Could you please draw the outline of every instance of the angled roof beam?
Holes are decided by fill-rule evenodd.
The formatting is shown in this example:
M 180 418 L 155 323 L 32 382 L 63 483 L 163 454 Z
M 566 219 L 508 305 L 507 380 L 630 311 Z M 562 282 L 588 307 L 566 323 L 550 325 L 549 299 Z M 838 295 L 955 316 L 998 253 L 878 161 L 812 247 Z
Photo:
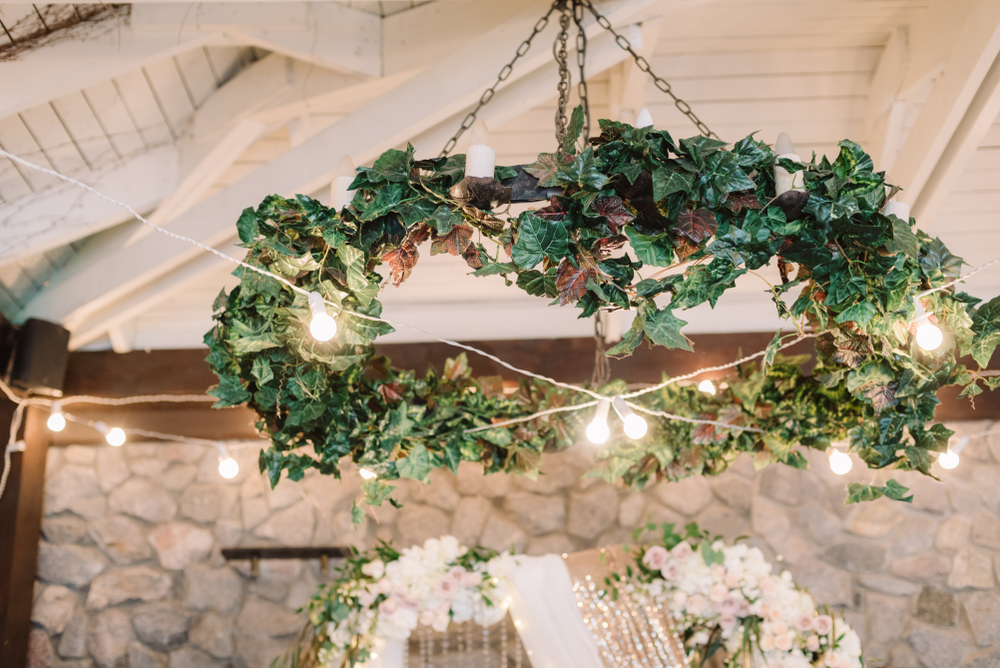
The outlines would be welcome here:
M 477 42 L 463 48 L 366 105 L 339 122 L 201 202 L 171 222 L 168 229 L 212 245 L 231 239 L 234 222 L 243 208 L 260 200 L 267 193 L 313 192 L 329 183 L 340 155 L 349 154 L 360 164 L 453 116 L 476 101 L 538 20 L 538 6 L 492 29 Z M 63 322 L 78 321 L 149 282 L 154 281 L 202 252 L 186 244 L 148 235 L 129 244 L 130 229 L 90 241 L 22 312 L 20 318 L 35 316 Z M 633 15 L 655 4 L 657 0 L 620 0 L 603 8 L 605 15 L 617 26 L 628 22 Z M 549 48 L 535 48 L 518 63 L 507 86 L 537 69 L 550 59 Z M 539 47 L 552 40 L 558 27 L 551 25 L 539 38 Z M 594 38 L 603 30 L 592 22 L 586 30 Z

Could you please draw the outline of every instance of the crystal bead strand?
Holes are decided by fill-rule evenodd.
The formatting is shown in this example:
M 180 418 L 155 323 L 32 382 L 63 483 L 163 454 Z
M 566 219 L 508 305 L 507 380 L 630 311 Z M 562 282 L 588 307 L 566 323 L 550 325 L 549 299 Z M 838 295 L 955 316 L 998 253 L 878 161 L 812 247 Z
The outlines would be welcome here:
M 449 633 L 447 629 L 442 635 L 441 644 L 441 660 L 438 665 L 444 666 L 448 666 L 449 642 Z M 453 624 L 448 628 L 454 628 Z
M 473 622 L 466 622 L 465 629 L 465 649 L 467 660 L 467 665 L 471 668 L 475 665 L 473 637 Z
M 490 649 L 489 632 L 488 627 L 484 626 L 482 632 L 482 641 L 483 663 L 483 668 L 490 668 Z
M 515 629 L 515 668 L 523 668 L 523 648 L 521 640 L 520 635 L 516 633 L 516 627 Z
M 419 628 L 420 665 L 420 668 L 429 668 L 427 646 L 427 627 L 422 625 Z
M 504 617 L 501 623 L 501 657 L 500 668 L 508 668 L 508 653 L 507 649 L 508 639 L 508 618 Z
M 402 662 L 403 668 L 409 668 L 409 639 L 407 639 L 403 642 L 402 655 Z

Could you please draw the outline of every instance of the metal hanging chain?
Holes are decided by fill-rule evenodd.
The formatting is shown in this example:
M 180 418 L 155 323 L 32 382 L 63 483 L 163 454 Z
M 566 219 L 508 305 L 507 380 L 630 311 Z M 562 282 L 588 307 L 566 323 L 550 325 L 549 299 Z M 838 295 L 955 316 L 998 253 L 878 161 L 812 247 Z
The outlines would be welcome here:
M 675 105 L 698 129 L 703 135 L 717 139 L 719 138 L 692 110 L 689 104 L 680 98 L 673 92 L 670 84 L 652 72 L 648 61 L 634 50 L 630 42 L 622 35 L 615 31 L 609 20 L 597 12 L 590 0 L 575 0 L 585 6 L 595 18 L 598 24 L 613 35 L 619 47 L 631 54 L 640 70 L 650 75 L 658 89 L 670 96 L 674 101 Z
M 585 30 L 582 24 L 584 16 L 584 6 L 577 0 L 573 0 L 573 19 L 578 31 L 576 39 L 577 61 L 579 71 L 578 92 L 584 112 L 584 121 L 583 134 L 585 146 L 590 136 L 591 122 L 587 82 L 585 72 L 585 66 L 587 47 L 587 38 Z
M 494 84 L 483 93 L 474 109 L 465 117 L 456 133 L 446 144 L 439 157 L 444 159 L 455 147 L 459 139 L 465 131 L 471 128 L 477 118 L 478 113 L 493 97 L 498 86 L 508 78 L 512 72 L 514 64 L 528 52 L 535 37 L 547 27 L 551 15 L 560 5 L 560 0 L 555 0 L 547 13 L 536 23 L 530 36 L 520 44 L 512 60 L 501 69 Z
M 602 387 L 610 381 L 611 376 L 610 363 L 605 351 L 606 349 L 606 328 L 608 313 L 599 310 L 594 319 L 595 358 L 591 381 L 591 388 L 596 389 Z
M 553 54 L 559 68 L 558 99 L 555 117 L 555 135 L 557 142 L 557 152 L 561 152 L 561 148 L 567 129 L 567 122 L 566 111 L 569 100 L 569 92 L 571 85 L 571 77 L 568 66 L 568 52 L 567 48 L 569 27 L 572 16 L 572 8 L 567 5 L 567 0 L 561 0 L 558 7 L 562 12 L 560 19 L 560 31 L 553 44 Z

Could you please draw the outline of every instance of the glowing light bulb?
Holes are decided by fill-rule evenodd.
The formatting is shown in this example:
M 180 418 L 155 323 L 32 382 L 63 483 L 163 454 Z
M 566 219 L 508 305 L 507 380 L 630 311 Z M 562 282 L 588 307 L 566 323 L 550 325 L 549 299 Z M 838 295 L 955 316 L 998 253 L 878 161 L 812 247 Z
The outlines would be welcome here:
M 363 479 L 369 480 L 377 478 L 377 474 L 367 469 L 363 468 L 358 471 Z
M 635 123 L 635 127 L 638 128 L 652 127 L 654 124 L 651 114 L 647 108 L 643 107 L 639 112 Z
M 838 475 L 845 475 L 853 468 L 853 462 L 850 456 L 843 452 L 837 449 L 833 449 L 829 457 L 830 466 L 832 471 Z
M 913 322 L 917 326 L 915 336 L 916 342 L 919 347 L 925 351 L 931 352 L 937 349 L 943 342 L 944 337 L 941 329 L 931 322 L 929 319 L 930 314 L 926 312 L 919 299 L 915 298 L 915 316 Z
M 239 471 L 239 466 L 235 459 L 232 458 L 224 444 L 220 442 L 216 443 L 219 461 L 218 470 L 220 475 L 224 478 L 231 479 L 238 475 Z
M 943 469 L 954 469 L 960 464 L 960 456 L 950 448 L 946 452 L 939 455 L 938 462 Z
M 610 435 L 610 430 L 607 422 L 607 418 L 610 407 L 610 402 L 606 400 L 601 400 L 596 407 L 593 419 L 586 429 L 586 437 L 594 444 L 602 444 L 607 441 Z
M 337 324 L 333 317 L 328 314 L 322 296 L 317 292 L 310 292 L 308 299 L 310 309 L 312 313 L 312 319 L 310 323 L 310 333 L 317 340 L 323 342 L 328 341 L 336 335 L 337 331 Z
M 614 398 L 613 403 L 616 411 L 623 422 L 623 427 L 625 435 L 634 440 L 642 438 L 647 432 L 648 426 L 645 420 L 640 416 L 634 413 L 622 397 L 619 396 Z
M 711 380 L 703 380 L 698 384 L 698 388 L 700 391 L 710 395 L 715 395 L 717 390 L 714 384 Z
M 108 444 L 117 447 L 122 446 L 126 440 L 126 433 L 119 427 L 109 428 L 107 424 L 103 422 L 98 422 L 93 426 L 96 430 L 104 435 Z
M 66 426 L 66 419 L 62 412 L 61 405 L 56 401 L 52 406 L 50 415 L 47 421 L 47 427 L 54 432 L 60 432 L 64 430 Z

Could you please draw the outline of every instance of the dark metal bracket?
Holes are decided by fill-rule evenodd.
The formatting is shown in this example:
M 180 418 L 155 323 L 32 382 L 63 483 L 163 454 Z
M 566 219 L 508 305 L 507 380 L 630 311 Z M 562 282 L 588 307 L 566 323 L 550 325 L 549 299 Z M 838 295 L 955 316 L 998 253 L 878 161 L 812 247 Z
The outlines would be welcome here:
M 319 559 L 321 566 L 321 573 L 325 578 L 329 573 L 329 559 L 344 559 L 353 553 L 349 547 L 333 546 L 316 546 L 298 547 L 276 546 L 251 546 L 245 547 L 222 548 L 221 553 L 226 560 L 249 560 L 251 565 L 251 577 L 255 578 L 259 577 L 259 560 L 264 559 L 290 560 L 297 559 L 306 560 Z

